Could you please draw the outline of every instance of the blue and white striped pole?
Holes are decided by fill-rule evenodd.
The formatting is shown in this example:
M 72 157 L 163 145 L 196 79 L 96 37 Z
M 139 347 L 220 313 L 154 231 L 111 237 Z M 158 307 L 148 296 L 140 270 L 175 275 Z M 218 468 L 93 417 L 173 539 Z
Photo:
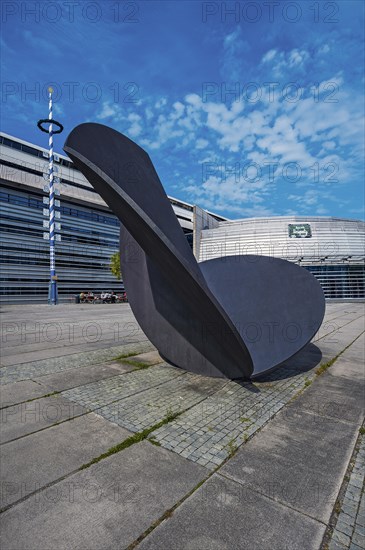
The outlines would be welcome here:
M 50 86 L 48 89 L 49 107 L 49 118 L 38 120 L 37 127 L 43 132 L 48 133 L 49 137 L 49 231 L 50 253 L 50 279 L 48 300 L 49 304 L 56 305 L 58 302 L 57 278 L 55 264 L 55 192 L 54 183 L 55 183 L 53 162 L 54 164 L 53 143 L 53 135 L 61 133 L 64 130 L 62 124 L 53 119 L 52 106 L 52 96 L 53 90 Z M 44 128 L 42 124 L 48 124 L 48 129 Z M 55 124 L 56 130 L 52 129 Z
M 49 135 L 49 231 L 50 253 L 50 278 L 49 301 L 50 304 L 55 305 L 58 303 L 58 297 L 57 280 L 55 264 L 55 203 L 54 180 L 54 171 L 53 164 L 54 160 L 53 151 L 53 125 L 51 121 L 53 120 L 52 107 L 52 96 L 53 88 L 48 88 L 49 96 L 49 118 L 50 122 L 48 131 Z

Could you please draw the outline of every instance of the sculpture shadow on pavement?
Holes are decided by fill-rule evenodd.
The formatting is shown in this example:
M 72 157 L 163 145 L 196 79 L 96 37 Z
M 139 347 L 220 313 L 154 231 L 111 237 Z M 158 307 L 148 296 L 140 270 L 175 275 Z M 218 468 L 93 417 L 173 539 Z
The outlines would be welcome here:
M 322 288 L 315 278 L 304 268 L 282 259 L 255 255 L 228 256 L 198 263 L 194 256 L 148 154 L 129 138 L 107 126 L 94 123 L 86 123 L 78 126 L 68 135 L 64 149 L 74 163 L 121 221 L 121 267 L 125 286 L 133 313 L 145 334 L 167 361 L 178 367 L 207 376 L 251 379 L 271 370 L 295 354 L 309 342 L 318 330 L 324 317 L 325 303 Z

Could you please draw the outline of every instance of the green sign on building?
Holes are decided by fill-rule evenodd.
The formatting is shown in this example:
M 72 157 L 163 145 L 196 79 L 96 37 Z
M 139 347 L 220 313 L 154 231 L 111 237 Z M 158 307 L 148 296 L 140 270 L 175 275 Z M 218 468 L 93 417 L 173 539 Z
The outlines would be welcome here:
M 311 229 L 310 224 L 288 224 L 288 230 L 290 239 L 291 238 L 308 238 L 312 237 Z

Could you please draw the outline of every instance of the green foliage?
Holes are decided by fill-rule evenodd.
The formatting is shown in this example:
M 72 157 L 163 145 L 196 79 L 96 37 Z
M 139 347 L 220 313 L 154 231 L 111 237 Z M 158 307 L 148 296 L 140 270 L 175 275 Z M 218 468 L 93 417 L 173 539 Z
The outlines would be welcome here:
M 120 254 L 121 253 L 117 252 L 111 256 L 110 261 L 110 269 L 113 275 L 119 280 L 121 279 L 121 273 L 120 258 Z
M 229 458 L 230 458 L 235 454 L 238 449 L 238 447 L 234 438 L 233 438 L 224 446 L 228 453 Z

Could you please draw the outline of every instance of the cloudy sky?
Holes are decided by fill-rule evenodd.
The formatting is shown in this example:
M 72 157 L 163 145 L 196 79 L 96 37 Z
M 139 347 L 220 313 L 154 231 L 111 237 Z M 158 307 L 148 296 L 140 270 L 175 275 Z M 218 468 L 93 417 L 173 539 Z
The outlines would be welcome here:
M 363 218 L 364 92 L 363 3 L 359 1 L 315 2 L 206 2 L 182 0 L 146 1 L 107 1 L 92 1 L 2 2 L 3 37 L 1 46 L 3 131 L 46 147 L 48 138 L 37 129 L 36 120 L 47 117 L 47 86 L 53 84 L 55 101 L 54 115 L 65 127 L 64 133 L 55 139 L 55 150 L 60 151 L 67 135 L 75 125 L 89 120 L 109 125 L 122 132 L 146 149 L 153 161 L 168 194 L 232 218 L 293 214 Z

